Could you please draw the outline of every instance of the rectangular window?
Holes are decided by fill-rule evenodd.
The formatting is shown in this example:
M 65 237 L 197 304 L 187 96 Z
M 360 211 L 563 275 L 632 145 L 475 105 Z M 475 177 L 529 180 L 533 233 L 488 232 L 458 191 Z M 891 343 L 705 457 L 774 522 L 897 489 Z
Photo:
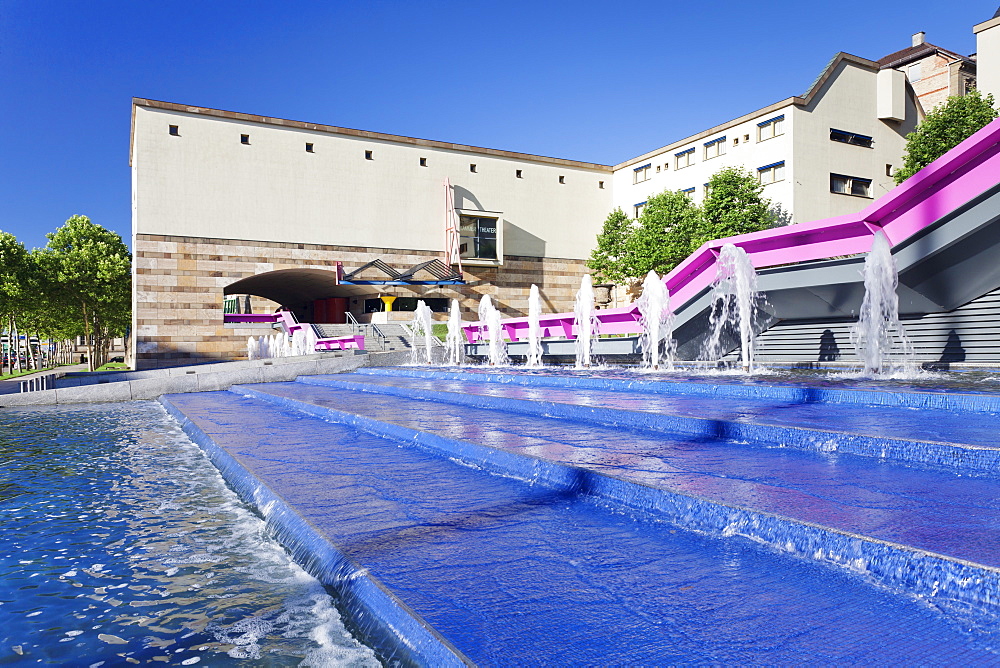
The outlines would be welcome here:
M 368 160 L 373 160 L 373 151 L 371 150 L 365 150 L 365 159 Z
M 517 179 L 523 178 L 522 170 L 521 169 L 517 169 L 515 175 Z
M 173 136 L 179 136 L 179 126 L 175 125 L 169 125 L 169 134 Z
M 423 167 L 427 167 L 427 158 L 425 157 L 420 157 L 419 160 L 419 166 Z
M 558 178 L 558 182 L 561 184 L 565 184 L 565 177 L 564 175 L 560 175 Z
M 497 260 L 497 239 L 498 219 L 485 217 L 460 215 L 460 254 L 462 258 L 475 259 Z
M 634 214 L 634 218 L 638 219 L 642 212 L 643 208 L 646 204 L 646 201 L 634 204 L 633 208 Z
M 695 192 L 695 187 L 690 187 L 692 188 L 683 189 L 679 192 L 681 192 L 689 196 L 689 197 L 693 197 L 693 196 Z
M 705 142 L 704 147 L 705 155 L 704 159 L 707 160 L 726 154 L 726 137 L 723 136 L 708 142 Z
M 241 134 L 241 143 L 245 145 L 249 145 L 250 143 L 250 138 L 248 134 Z
M 781 161 L 767 165 L 758 168 L 758 177 L 760 184 L 765 185 L 784 180 L 784 172 L 785 162 Z
M 871 179 L 835 174 L 830 174 L 830 191 L 834 193 L 871 198 Z
M 706 198 L 710 193 L 710 184 L 708 183 L 704 183 L 703 186 L 703 193 Z
M 694 164 L 694 148 L 691 148 L 675 154 L 675 169 L 681 169 L 690 166 Z
M 652 163 L 648 163 L 644 165 L 636 168 L 634 168 L 634 183 L 637 184 L 645 181 L 649 179 L 649 170 Z
M 830 140 L 833 141 L 870 148 L 873 146 L 873 138 L 869 136 L 839 130 L 830 128 Z
M 604 181 L 599 181 L 598 184 L 599 189 L 604 189 Z
M 763 141 L 784 134 L 783 128 L 784 120 L 784 115 L 782 115 L 757 124 L 758 126 L 758 141 Z
M 313 153 L 314 151 L 314 144 L 312 143 L 307 143 L 306 142 L 305 147 L 306 152 Z
M 470 163 L 470 172 L 475 173 L 477 172 L 477 165 L 474 163 Z

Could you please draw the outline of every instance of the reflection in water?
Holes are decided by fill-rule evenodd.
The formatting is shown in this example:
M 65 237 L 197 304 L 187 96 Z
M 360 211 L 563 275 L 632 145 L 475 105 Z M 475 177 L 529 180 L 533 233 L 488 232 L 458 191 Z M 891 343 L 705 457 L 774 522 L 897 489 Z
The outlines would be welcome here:
M 156 403 L 136 402 L 41 410 L 10 410 L 0 414 L 0 553 L 0 659 L 108 666 L 152 662 L 180 665 L 298 665 L 378 665 L 373 653 L 350 636 L 341 622 L 332 598 L 320 583 L 299 568 L 266 532 L 265 525 L 226 487 L 215 468 Z

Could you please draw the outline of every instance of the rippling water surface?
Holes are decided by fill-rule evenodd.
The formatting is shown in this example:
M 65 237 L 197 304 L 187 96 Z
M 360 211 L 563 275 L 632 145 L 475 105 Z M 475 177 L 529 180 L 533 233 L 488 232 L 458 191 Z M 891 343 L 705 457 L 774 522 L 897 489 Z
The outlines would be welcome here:
M 267 533 L 263 522 L 228 489 L 214 467 L 156 402 L 133 402 L 37 410 L 3 410 L 0 420 L 0 663 L 49 663 L 91 666 L 160 663 L 179 665 L 379 665 L 373 652 L 353 638 L 343 625 L 330 592 L 298 566 Z

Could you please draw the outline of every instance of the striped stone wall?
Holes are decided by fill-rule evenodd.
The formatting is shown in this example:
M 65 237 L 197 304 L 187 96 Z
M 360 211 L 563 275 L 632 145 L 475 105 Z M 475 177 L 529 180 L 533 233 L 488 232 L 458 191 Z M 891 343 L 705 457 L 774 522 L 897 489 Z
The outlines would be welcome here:
M 223 321 L 223 293 L 226 286 L 252 275 L 283 269 L 334 269 L 339 260 L 348 272 L 378 257 L 400 271 L 434 257 L 443 258 L 440 251 L 412 250 L 137 234 L 133 243 L 134 266 L 133 295 L 133 347 L 136 369 L 143 369 L 245 358 L 247 337 L 273 333 L 271 329 L 224 328 Z M 527 315 L 527 299 L 531 284 L 539 285 L 545 312 L 571 311 L 580 280 L 587 271 L 582 260 L 507 256 L 502 267 L 464 266 L 466 285 L 427 290 L 390 286 L 382 292 L 399 296 L 459 298 L 465 320 L 474 320 L 481 296 L 488 293 L 506 317 Z M 254 312 L 270 312 L 278 305 L 255 297 Z M 363 297 L 350 307 L 358 314 L 363 308 Z M 372 297 L 379 291 L 374 285 Z

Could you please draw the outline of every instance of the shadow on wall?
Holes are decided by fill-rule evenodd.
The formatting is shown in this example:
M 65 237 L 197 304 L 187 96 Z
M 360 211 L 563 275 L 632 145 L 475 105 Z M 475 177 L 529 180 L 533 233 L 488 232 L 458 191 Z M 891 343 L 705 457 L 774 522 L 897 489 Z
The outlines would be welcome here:
M 966 360 L 966 352 L 962 344 L 960 337 L 955 329 L 951 329 L 947 339 L 939 361 L 940 363 L 963 362 Z
M 834 332 L 830 329 L 825 329 L 822 333 L 820 339 L 818 361 L 836 361 L 840 359 L 841 354 Z

